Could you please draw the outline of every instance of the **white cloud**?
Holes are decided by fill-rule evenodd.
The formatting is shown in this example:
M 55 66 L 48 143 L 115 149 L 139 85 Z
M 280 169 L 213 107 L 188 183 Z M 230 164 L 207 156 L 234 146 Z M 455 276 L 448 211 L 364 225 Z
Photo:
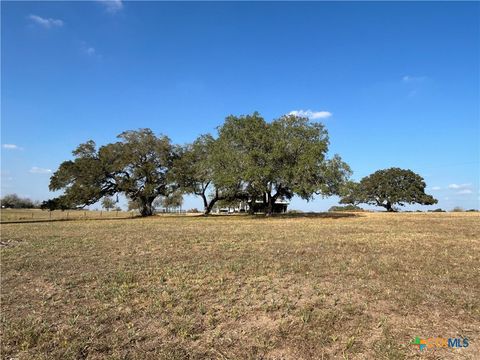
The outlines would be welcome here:
M 43 18 L 37 15 L 31 14 L 30 16 L 29 14 L 29 19 L 38 25 L 45 27 L 45 28 L 60 27 L 64 25 L 63 21 L 59 19 L 47 18 Z
M 463 195 L 468 194 L 472 194 L 472 190 L 468 189 L 464 189 L 462 190 L 457 192 L 457 194 Z
M 34 166 L 29 171 L 30 173 L 37 174 L 48 174 L 52 173 L 52 170 L 50 169 L 42 168 Z
M 313 120 L 316 119 L 320 119 L 327 118 L 333 115 L 331 114 L 333 113 L 326 111 L 322 111 L 302 110 L 294 110 L 290 112 L 289 111 L 288 115 L 293 115 L 302 117 L 306 117 Z
M 402 81 L 405 83 L 409 83 L 422 82 L 426 80 L 427 78 L 424 76 L 418 76 L 406 75 L 402 77 Z
M 432 191 L 436 191 L 441 190 L 441 187 L 437 186 L 435 186 L 431 188 Z
M 101 59 L 102 57 L 102 55 L 98 53 L 97 49 L 95 47 L 91 46 L 85 42 L 83 41 L 81 45 L 81 51 L 88 56 L 94 58 Z
M 15 144 L 4 144 L 1 146 L 5 149 L 12 150 L 21 150 L 22 148 Z
M 106 11 L 113 14 L 123 9 L 123 4 L 122 0 L 96 0 L 100 3 L 103 4 L 106 9 Z
M 96 54 L 96 52 L 95 48 L 91 47 L 88 47 L 85 51 L 88 55 L 92 56 Z
M 469 189 L 471 186 L 471 184 L 456 184 L 454 183 L 447 186 L 449 187 L 447 188 L 451 189 L 460 190 Z

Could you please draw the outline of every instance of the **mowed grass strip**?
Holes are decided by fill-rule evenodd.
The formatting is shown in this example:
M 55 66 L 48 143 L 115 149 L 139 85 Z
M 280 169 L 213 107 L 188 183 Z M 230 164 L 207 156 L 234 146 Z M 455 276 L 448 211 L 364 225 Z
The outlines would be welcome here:
M 405 214 L 364 213 L 346 217 L 312 216 L 262 218 L 243 216 L 179 217 L 157 217 L 116 221 L 81 221 L 2 225 L 1 321 L 2 357 L 20 359 L 327 359 L 479 358 L 480 346 L 480 216 L 475 213 Z M 469 348 L 420 351 L 408 343 L 415 337 L 467 337 L 471 342 Z

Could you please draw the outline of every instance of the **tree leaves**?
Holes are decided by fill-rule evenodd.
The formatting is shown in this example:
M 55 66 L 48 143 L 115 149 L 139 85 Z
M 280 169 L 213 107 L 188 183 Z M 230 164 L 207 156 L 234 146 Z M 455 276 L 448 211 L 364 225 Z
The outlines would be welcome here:
M 349 190 L 345 196 L 341 199 L 341 203 L 349 203 L 354 204 L 363 203 L 385 207 L 389 211 L 394 211 L 394 205 L 404 206 L 404 204 L 412 204 L 416 203 L 424 205 L 432 205 L 438 202 L 436 199 L 425 193 L 425 189 L 426 185 L 423 178 L 412 171 L 398 168 L 388 168 L 390 169 L 379 170 L 372 174 L 361 179 L 360 183 L 356 184 L 352 183 L 349 184 Z

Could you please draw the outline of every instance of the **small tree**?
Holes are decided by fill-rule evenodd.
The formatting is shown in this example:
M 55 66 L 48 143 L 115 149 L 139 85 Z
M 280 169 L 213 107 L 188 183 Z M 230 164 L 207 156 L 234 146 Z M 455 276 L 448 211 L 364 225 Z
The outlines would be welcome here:
M 105 196 L 102 200 L 102 207 L 108 211 L 109 211 L 115 207 L 115 202 L 112 197 L 108 196 Z
M 127 207 L 128 211 L 134 211 L 138 210 L 140 206 L 137 200 L 129 199 L 128 198 L 128 202 Z
M 178 208 L 182 206 L 183 202 L 183 197 L 181 192 L 177 191 L 175 191 L 167 196 L 163 197 L 161 203 L 163 207 L 167 209 L 167 211 L 172 208 Z
M 341 199 L 340 203 L 345 204 L 355 204 L 364 203 L 384 207 L 387 211 L 391 212 L 395 211 L 394 205 L 404 206 L 406 203 L 411 204 L 432 205 L 438 202 L 435 198 L 425 193 L 425 189 L 426 185 L 423 178 L 412 171 L 398 168 L 388 168 L 390 169 L 380 170 L 366 177 L 362 178 L 359 183 L 349 183 L 347 194 Z

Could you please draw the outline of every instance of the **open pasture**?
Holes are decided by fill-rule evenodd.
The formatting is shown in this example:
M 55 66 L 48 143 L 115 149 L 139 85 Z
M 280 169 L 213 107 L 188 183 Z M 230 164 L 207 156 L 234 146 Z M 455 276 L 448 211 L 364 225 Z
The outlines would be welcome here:
M 1 209 L 0 214 L 0 222 L 22 222 L 45 221 L 70 220 L 75 219 L 79 220 L 100 219 L 130 218 L 134 215 L 132 212 L 120 211 L 104 211 L 82 210 L 67 210 L 63 211 L 59 210 L 52 211 L 36 209 Z
M 244 216 L 154 217 L 139 219 L 13 224 L 2 225 L 1 319 L 2 355 L 4 359 L 386 359 L 475 359 L 480 352 L 480 220 L 478 213 L 361 213 L 349 214 L 265 218 Z M 428 349 L 421 352 L 409 342 L 415 337 L 468 337 L 470 347 L 459 349 Z

